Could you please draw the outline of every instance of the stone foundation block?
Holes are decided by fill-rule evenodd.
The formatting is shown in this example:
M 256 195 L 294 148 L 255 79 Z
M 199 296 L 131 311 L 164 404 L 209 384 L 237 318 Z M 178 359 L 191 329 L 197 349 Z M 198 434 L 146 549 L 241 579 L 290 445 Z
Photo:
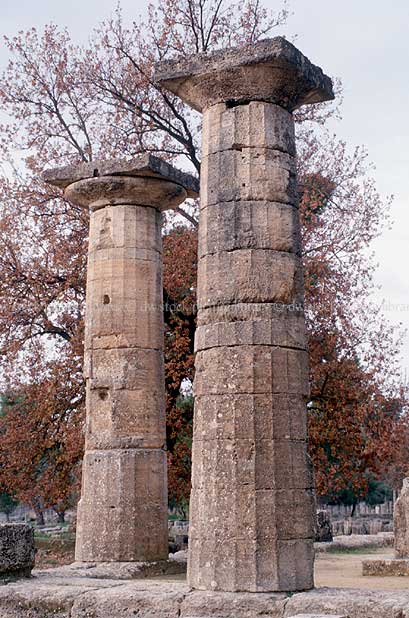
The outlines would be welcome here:
M 185 583 L 178 581 L 161 581 L 157 579 L 135 580 L 131 582 L 95 579 L 67 575 L 58 577 L 36 571 L 35 577 L 0 587 L 0 618 L 136 618 L 225 618 L 409 618 L 409 590 L 397 590 L 318 589 L 305 593 L 290 595 L 282 593 L 256 593 L 205 591 L 192 591 Z
M 395 558 L 397 559 L 381 560 L 365 560 L 362 564 L 362 573 L 364 576 L 387 577 L 395 577 L 409 576 L 409 558 L 405 559 Z
M 409 618 L 409 590 L 372 590 L 332 588 L 322 588 L 294 595 L 287 601 L 284 616 L 288 618 L 302 614 L 326 614 L 351 618 Z
M 196 590 L 185 597 L 181 607 L 181 618 L 258 618 L 261 616 L 267 616 L 270 618 L 282 618 L 284 614 L 284 610 L 286 601 L 286 595 L 279 593 L 261 593 L 257 594 L 251 593 L 237 593 L 223 592 L 201 591 Z
M 0 524 L 0 579 L 4 579 L 18 577 L 29 577 L 32 569 L 34 566 L 35 553 L 33 528 L 27 524 L 21 524 L 8 523 L 4 524 Z

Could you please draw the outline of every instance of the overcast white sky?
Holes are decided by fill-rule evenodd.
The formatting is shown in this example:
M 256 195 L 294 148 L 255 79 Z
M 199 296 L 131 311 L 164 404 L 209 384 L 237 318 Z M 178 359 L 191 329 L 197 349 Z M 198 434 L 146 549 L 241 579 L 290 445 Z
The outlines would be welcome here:
M 381 288 L 377 299 L 385 301 L 386 315 L 389 320 L 403 323 L 409 330 L 408 260 L 407 249 L 409 245 L 409 181 L 409 0 L 395 0 L 389 3 L 384 0 L 344 0 L 340 2 L 325 0 L 289 0 L 294 14 L 282 33 L 291 38 L 297 34 L 297 47 L 330 75 L 342 78 L 344 89 L 343 119 L 330 127 L 351 146 L 364 145 L 368 148 L 370 158 L 376 165 L 375 177 L 379 191 L 384 195 L 394 194 L 395 198 L 392 209 L 393 229 L 384 233 L 374 246 L 379 267 L 376 279 Z M 10 35 L 32 26 L 40 27 L 50 21 L 66 27 L 77 41 L 85 41 L 92 27 L 114 11 L 116 0 L 0 0 L 0 33 Z M 134 19 L 145 13 L 147 2 L 140 0 L 121 0 L 125 18 Z M 402 367 L 403 375 L 409 375 L 409 337 L 405 337 Z M 1 41 L 0 48 L 0 69 L 7 62 L 7 53 Z M 264 0 L 271 9 L 280 5 L 273 0 Z

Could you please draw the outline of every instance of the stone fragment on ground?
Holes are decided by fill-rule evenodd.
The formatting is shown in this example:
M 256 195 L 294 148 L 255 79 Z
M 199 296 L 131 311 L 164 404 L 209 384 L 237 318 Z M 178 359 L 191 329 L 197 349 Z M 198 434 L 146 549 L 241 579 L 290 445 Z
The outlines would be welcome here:
M 127 580 L 149 578 L 161 575 L 175 575 L 185 573 L 187 564 L 187 552 L 181 551 L 171 555 L 167 561 L 145 562 L 102 562 L 98 563 L 76 562 L 60 567 L 34 572 L 36 576 L 40 577 L 71 578 L 73 577 L 80 578 L 118 580 Z
M 322 542 L 314 544 L 315 552 L 325 552 L 351 550 L 365 548 L 387 547 L 392 546 L 394 537 L 393 533 L 387 532 L 374 535 L 358 535 L 338 536 L 334 538 L 333 542 L 325 543 Z
M 403 559 L 394 558 L 383 560 L 372 559 L 364 560 L 362 564 L 362 576 L 388 577 L 400 577 L 409 576 L 409 559 Z
M 314 590 L 308 593 L 300 593 L 292 596 L 286 605 L 284 618 L 289 618 L 303 613 L 344 615 L 350 618 L 409 618 L 409 590 L 372 590 L 323 588 Z
M 34 538 L 33 528 L 29 524 L 15 523 L 0 524 L 0 579 L 4 579 L 20 577 L 29 577 L 34 566 L 35 555 Z

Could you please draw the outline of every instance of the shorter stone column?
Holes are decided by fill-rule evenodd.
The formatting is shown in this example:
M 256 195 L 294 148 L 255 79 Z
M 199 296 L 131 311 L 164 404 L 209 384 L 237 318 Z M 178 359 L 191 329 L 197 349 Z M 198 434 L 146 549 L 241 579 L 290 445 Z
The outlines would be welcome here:
M 168 556 L 167 489 L 163 331 L 161 211 L 176 207 L 189 196 L 196 196 L 198 189 L 196 178 L 179 171 L 156 157 L 143 155 L 131 161 L 102 161 L 45 172 L 45 180 L 64 189 L 65 197 L 73 203 L 90 209 L 90 215 L 85 332 L 86 421 L 81 500 L 78 507 L 76 560 L 86 562 L 120 562 L 165 560 Z

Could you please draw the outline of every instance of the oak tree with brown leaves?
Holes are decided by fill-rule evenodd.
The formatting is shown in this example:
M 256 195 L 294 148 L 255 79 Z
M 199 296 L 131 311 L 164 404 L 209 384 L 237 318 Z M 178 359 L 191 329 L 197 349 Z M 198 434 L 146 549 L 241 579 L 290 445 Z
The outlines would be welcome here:
M 154 62 L 173 56 L 209 51 L 231 45 L 250 45 L 269 34 L 287 19 L 286 5 L 273 15 L 257 0 L 244 0 L 234 3 L 223 0 L 160 0 L 150 6 L 147 19 L 126 25 L 119 10 L 97 28 L 86 46 L 74 45 L 66 31 L 50 24 L 40 33 L 33 29 L 6 40 L 11 60 L 0 82 L 0 105 L 10 119 L 0 127 L 0 270 L 0 361 L 3 372 L 2 389 L 16 401 L 0 419 L 2 446 L 0 456 L 0 487 L 35 505 L 56 505 L 62 510 L 72 503 L 81 458 L 84 391 L 81 371 L 88 213 L 66 202 L 58 191 L 44 185 L 39 176 L 44 168 L 80 161 L 133 155 L 146 150 L 200 172 L 200 116 L 153 82 Z M 352 150 L 325 131 L 325 121 L 339 112 L 333 104 L 319 104 L 297 112 L 300 194 L 306 286 L 306 307 L 310 338 L 312 396 L 309 405 L 310 452 L 315 466 L 318 493 L 331 496 L 350 486 L 358 495 L 365 493 L 369 476 L 384 474 L 389 465 L 402 470 L 401 456 L 407 444 L 406 394 L 399 381 L 399 336 L 368 299 L 373 286 L 373 265 L 366 250 L 387 222 L 388 201 L 382 201 L 369 174 L 365 151 Z M 181 396 L 181 386 L 193 378 L 193 336 L 195 327 L 196 249 L 197 205 L 191 202 L 167 218 L 164 230 L 164 288 L 166 332 L 165 347 L 170 496 L 175 501 L 183 501 L 189 494 L 192 411 L 191 399 Z

